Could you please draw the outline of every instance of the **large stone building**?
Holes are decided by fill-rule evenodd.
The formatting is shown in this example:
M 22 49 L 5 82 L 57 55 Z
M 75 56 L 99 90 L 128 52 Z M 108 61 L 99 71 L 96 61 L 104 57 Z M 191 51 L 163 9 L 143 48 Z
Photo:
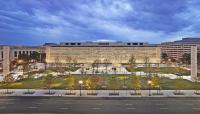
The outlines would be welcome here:
M 62 43 L 58 45 L 54 44 L 46 45 L 46 62 L 49 63 L 53 63 L 58 62 L 63 63 L 67 63 L 67 58 L 69 57 L 76 60 L 78 64 L 79 63 L 92 63 L 96 60 L 100 60 L 100 62 L 102 62 L 106 59 L 110 61 L 110 63 L 127 63 L 131 56 L 134 56 L 136 59 L 136 63 L 144 63 L 145 61 L 144 62 L 145 57 L 148 57 L 150 63 L 160 63 L 161 61 L 161 48 L 157 46 L 153 45 L 150 45 L 146 43 L 138 42 L 68 42 L 66 43 Z

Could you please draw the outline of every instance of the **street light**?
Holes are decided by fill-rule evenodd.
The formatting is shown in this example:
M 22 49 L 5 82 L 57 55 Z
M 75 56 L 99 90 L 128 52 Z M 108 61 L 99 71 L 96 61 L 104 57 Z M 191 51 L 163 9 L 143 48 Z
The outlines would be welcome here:
M 151 87 L 152 81 L 150 80 L 148 80 L 149 92 L 149 96 L 151 96 Z
M 83 81 L 82 80 L 78 80 L 80 81 L 78 82 L 80 87 L 80 96 L 82 96 L 81 92 Z

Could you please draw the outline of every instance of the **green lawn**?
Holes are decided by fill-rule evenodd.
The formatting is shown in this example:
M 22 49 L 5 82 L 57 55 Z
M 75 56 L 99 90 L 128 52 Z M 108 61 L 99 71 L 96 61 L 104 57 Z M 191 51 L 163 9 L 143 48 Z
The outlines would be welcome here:
M 63 77 L 55 78 L 51 85 L 52 88 L 55 89 L 64 89 L 68 88 L 68 84 L 71 83 L 73 83 L 73 88 L 75 89 L 79 89 L 79 85 L 78 82 L 79 80 L 83 80 L 84 84 L 83 87 L 84 89 L 88 89 L 87 86 L 88 84 L 92 85 L 91 84 L 95 85 L 95 88 L 98 89 L 102 89 L 102 85 L 106 85 L 106 89 L 111 89 L 115 88 L 116 89 L 123 89 L 124 82 L 126 85 L 128 90 L 133 88 L 133 76 L 129 75 L 116 75 L 118 76 L 112 75 L 100 75 L 96 76 L 72 76 L 72 80 L 73 79 L 75 80 L 72 82 L 66 81 L 71 77 Z M 14 89 L 24 89 L 28 88 L 33 89 L 39 89 L 46 88 L 46 84 L 44 80 L 44 78 L 39 78 L 37 79 L 32 78 L 28 79 L 23 79 L 12 83 L 8 85 L 9 88 Z M 161 78 L 160 83 L 161 81 L 161 88 L 167 90 L 175 90 L 177 87 L 177 83 L 182 84 L 181 89 L 194 89 L 194 83 L 191 82 L 186 80 L 173 80 L 166 78 Z M 147 80 L 148 79 L 144 77 L 140 77 L 141 85 L 142 85 L 142 89 L 148 89 Z M 6 88 L 6 86 L 1 84 L 0 88 Z
M 135 72 L 140 71 L 147 72 L 148 74 L 148 72 L 152 73 L 156 73 L 169 74 L 175 74 L 179 73 L 181 75 L 190 75 L 190 71 L 182 68 L 174 67 L 148 67 L 150 68 L 145 67 L 141 67 L 133 68 L 127 67 L 126 69 L 129 71 Z

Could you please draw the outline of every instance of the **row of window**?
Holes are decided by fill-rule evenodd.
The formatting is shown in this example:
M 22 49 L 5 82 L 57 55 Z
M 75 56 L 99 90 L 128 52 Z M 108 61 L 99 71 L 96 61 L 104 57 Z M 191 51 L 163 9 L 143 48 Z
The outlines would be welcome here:
M 127 43 L 127 45 L 143 45 L 145 43 Z M 65 43 L 65 45 L 81 45 L 81 43 Z M 109 43 L 98 43 L 98 45 L 109 45 Z
M 65 43 L 65 45 L 81 45 L 81 43 Z
M 36 51 L 14 51 L 14 57 L 18 57 L 18 55 L 25 54 L 29 54 L 36 53 Z
M 127 45 L 143 45 L 143 43 L 127 43 Z

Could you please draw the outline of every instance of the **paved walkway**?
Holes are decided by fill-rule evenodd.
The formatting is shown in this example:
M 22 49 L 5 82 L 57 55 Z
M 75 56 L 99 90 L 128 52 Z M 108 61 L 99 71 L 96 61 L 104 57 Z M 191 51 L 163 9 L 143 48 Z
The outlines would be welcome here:
M 194 94 L 195 90 L 181 90 L 182 93 L 184 93 L 184 95 L 174 95 L 175 90 L 163 90 L 160 92 L 164 94 L 162 95 L 156 95 L 154 94 L 158 91 L 154 90 L 151 90 L 149 94 L 149 90 L 143 90 L 141 91 L 141 95 L 133 95 L 129 94 L 135 92 L 132 90 L 116 90 L 115 93 L 118 93 L 118 95 L 108 95 L 115 92 L 112 90 L 94 90 L 93 93 L 97 93 L 97 95 L 87 95 L 87 93 L 91 93 L 91 90 L 81 90 L 81 97 L 200 97 L 200 95 L 198 95 Z M 56 93 L 51 95 L 46 94 L 44 94 L 48 92 L 48 90 L 44 90 L 40 89 L 35 90 L 33 89 L 29 91 L 34 91 L 34 94 L 24 94 L 24 92 L 27 92 L 27 89 L 9 89 L 9 92 L 14 92 L 11 94 L 2 94 L 7 90 L 2 90 L 1 88 L 0 92 L 0 96 L 59 96 L 80 97 L 80 90 L 73 90 L 72 92 L 76 94 L 74 95 L 66 95 L 66 93 L 69 93 L 69 90 L 52 90 L 50 91 Z M 150 94 L 151 96 L 148 95 Z

